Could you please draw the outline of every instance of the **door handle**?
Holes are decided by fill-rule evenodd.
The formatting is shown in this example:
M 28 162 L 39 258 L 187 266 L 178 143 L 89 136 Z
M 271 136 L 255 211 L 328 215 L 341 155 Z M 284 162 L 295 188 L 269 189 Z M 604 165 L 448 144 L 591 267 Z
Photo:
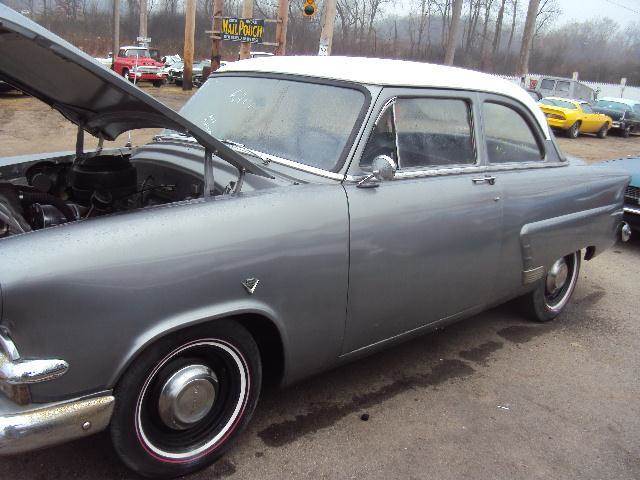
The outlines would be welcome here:
M 487 183 L 491 185 L 494 185 L 496 181 L 496 177 L 492 176 L 483 176 L 485 177 L 477 178 L 473 178 L 472 181 L 474 184 L 478 184 Z

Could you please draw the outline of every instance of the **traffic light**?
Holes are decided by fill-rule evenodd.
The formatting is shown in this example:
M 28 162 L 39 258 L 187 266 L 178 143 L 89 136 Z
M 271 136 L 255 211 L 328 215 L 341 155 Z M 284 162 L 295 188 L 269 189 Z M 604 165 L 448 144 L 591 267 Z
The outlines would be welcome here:
M 315 0 L 305 0 L 305 2 L 303 6 L 303 15 L 306 17 L 311 17 L 315 14 L 317 10 L 317 6 L 316 5 Z

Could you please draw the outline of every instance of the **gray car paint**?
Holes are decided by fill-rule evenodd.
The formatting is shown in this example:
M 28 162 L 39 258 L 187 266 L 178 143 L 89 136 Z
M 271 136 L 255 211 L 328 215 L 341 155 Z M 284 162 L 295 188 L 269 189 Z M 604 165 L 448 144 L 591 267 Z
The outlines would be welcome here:
M 83 221 L 0 240 L 1 283 L 3 290 L 3 319 L 24 356 L 64 358 L 71 368 L 62 378 L 31 387 L 35 401 L 42 402 L 113 387 L 124 369 L 140 350 L 170 331 L 217 318 L 252 312 L 272 321 L 280 331 L 285 357 L 284 384 L 330 367 L 354 356 L 354 350 L 364 347 L 364 353 L 383 347 L 389 337 L 395 340 L 446 321 L 461 318 L 531 288 L 522 284 L 522 272 L 529 260 L 523 256 L 523 228 L 554 218 L 558 223 L 533 243 L 532 261 L 548 266 L 552 259 L 589 245 L 599 251 L 613 244 L 620 219 L 623 193 L 629 177 L 614 171 L 551 161 L 548 167 L 505 169 L 496 173 L 496 186 L 472 185 L 471 174 L 439 175 L 409 180 L 399 178 L 374 189 L 358 189 L 352 181 L 340 182 L 316 177 L 315 182 L 296 182 L 277 174 L 237 196 L 217 196 Z M 158 149 L 167 149 L 162 159 L 188 168 L 190 147 L 158 144 L 143 148 L 134 158 L 158 157 Z M 251 276 L 262 280 L 255 294 L 249 297 L 240 282 Z M 395 311 L 386 308 L 374 316 L 370 304 L 381 306 L 392 298 Z M 221 186 L 225 183 L 223 162 L 215 164 Z M 385 101 L 381 95 L 372 111 L 371 120 Z M 413 195 L 423 195 L 426 201 L 412 200 Z M 496 191 L 503 198 L 499 203 L 493 200 Z M 364 139 L 373 122 L 367 121 Z M 480 161 L 486 162 L 482 147 Z
M 282 383 L 289 383 L 446 322 L 462 318 L 534 287 L 522 283 L 522 272 L 529 267 L 547 267 L 555 259 L 581 248 L 594 247 L 596 254 L 613 244 L 622 212 L 622 198 L 628 175 L 562 160 L 553 142 L 537 132 L 548 156 L 536 165 L 488 165 L 482 134 L 482 117 L 477 104 L 485 97 L 475 92 L 449 92 L 453 95 L 466 95 L 474 101 L 476 143 L 479 163 L 472 171 L 425 171 L 413 178 L 398 177 L 373 189 L 358 189 L 355 183 L 365 173 L 357 163 L 376 116 L 388 98 L 398 92 L 368 85 L 373 99 L 341 171 L 323 177 L 272 164 L 266 172 L 272 179 L 248 176 L 244 191 L 238 195 L 221 195 L 91 219 L 6 238 L 0 241 L 2 319 L 25 358 L 63 358 L 69 362 L 69 372 L 56 380 L 31 386 L 34 402 L 45 402 L 113 388 L 124 370 L 144 348 L 171 331 L 219 318 L 249 313 L 271 321 L 280 334 L 285 362 Z M 162 161 L 197 173 L 201 148 L 187 142 L 172 141 L 145 146 L 134 155 L 134 162 Z M 217 189 L 235 177 L 232 169 L 219 159 L 215 163 Z M 488 172 L 496 177 L 496 185 L 473 185 L 471 178 Z M 253 276 L 261 281 L 254 295 L 248 295 L 240 282 Z M 442 95 L 448 92 L 425 89 L 406 89 L 407 94 Z

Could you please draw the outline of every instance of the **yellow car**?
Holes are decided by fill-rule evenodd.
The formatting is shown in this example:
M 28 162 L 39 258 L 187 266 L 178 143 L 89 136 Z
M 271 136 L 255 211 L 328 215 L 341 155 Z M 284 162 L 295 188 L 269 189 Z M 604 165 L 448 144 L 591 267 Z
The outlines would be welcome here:
M 613 122 L 610 116 L 594 112 L 587 102 L 569 99 L 554 97 L 546 97 L 539 100 L 538 105 L 546 115 L 548 124 L 553 129 L 563 130 L 569 138 L 576 138 L 582 133 L 591 133 L 595 134 L 600 138 L 605 138 Z

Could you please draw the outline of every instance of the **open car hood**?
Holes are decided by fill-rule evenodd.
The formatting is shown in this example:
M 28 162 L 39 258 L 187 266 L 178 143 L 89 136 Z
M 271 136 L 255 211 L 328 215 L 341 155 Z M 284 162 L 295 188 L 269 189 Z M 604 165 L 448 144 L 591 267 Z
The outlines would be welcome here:
M 100 64 L 91 57 L 64 40 L 6 6 L 0 2 L 0 78 L 56 109 L 69 120 L 95 136 L 107 140 L 114 140 L 122 133 L 130 130 L 144 128 L 167 128 L 188 134 L 219 157 L 240 169 L 262 176 L 271 177 L 268 173 L 210 135 L 199 127 Z

